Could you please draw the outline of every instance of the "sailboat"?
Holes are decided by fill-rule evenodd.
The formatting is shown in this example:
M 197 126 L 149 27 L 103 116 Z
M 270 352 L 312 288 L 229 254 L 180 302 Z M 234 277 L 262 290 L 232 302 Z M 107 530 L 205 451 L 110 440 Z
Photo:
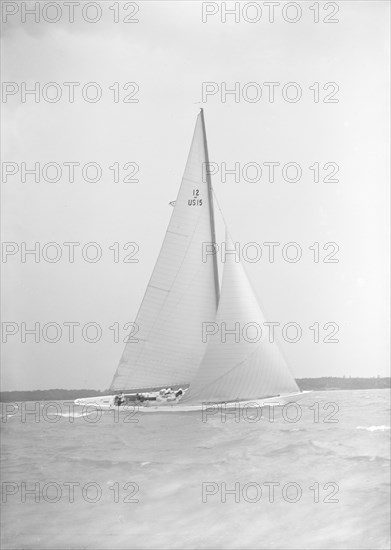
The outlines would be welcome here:
M 277 344 L 262 340 L 255 342 L 246 338 L 222 338 L 220 327 L 244 326 L 249 323 L 264 323 L 265 319 L 243 265 L 235 255 L 227 254 L 224 262 L 221 286 L 219 280 L 213 192 L 208 166 L 209 160 L 203 108 L 197 118 L 186 166 L 177 198 L 172 204 L 173 210 L 160 252 L 147 287 L 135 321 L 138 330 L 136 340 L 127 343 L 112 381 L 109 396 L 78 399 L 74 403 L 81 405 L 94 404 L 103 408 L 123 407 L 136 403 L 141 411 L 150 412 L 162 411 L 167 412 L 200 410 L 206 405 L 217 404 L 232 407 L 247 403 L 283 405 L 301 399 L 305 392 L 300 391 Z M 226 229 L 226 250 L 232 250 L 235 245 Z M 216 334 L 205 338 L 205 325 L 213 328 Z M 213 253 L 203 258 L 202 249 L 207 245 Z

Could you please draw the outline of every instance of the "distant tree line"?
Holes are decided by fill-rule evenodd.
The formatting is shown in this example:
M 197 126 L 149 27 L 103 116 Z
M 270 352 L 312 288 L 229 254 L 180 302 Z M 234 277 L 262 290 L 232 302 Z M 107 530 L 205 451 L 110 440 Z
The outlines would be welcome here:
M 367 389 L 381 389 L 390 388 L 391 377 L 373 377 L 369 378 L 351 377 L 322 377 L 320 378 L 307 378 L 295 379 L 301 390 L 344 390 Z

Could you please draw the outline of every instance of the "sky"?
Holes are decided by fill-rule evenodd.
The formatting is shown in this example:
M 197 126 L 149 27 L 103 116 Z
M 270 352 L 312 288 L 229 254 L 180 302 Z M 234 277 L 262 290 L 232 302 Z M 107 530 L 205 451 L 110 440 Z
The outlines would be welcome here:
M 56 388 L 108 388 L 123 350 L 127 323 L 133 322 L 157 257 L 182 176 L 199 107 L 205 111 L 210 161 L 217 164 L 212 186 L 234 242 L 257 242 L 263 254 L 258 262 L 245 262 L 247 271 L 268 319 L 283 324 L 295 321 L 302 329 L 302 338 L 294 344 L 280 337 L 280 345 L 295 377 L 389 375 L 388 271 L 389 267 L 389 125 L 389 3 L 382 1 L 319 2 L 317 15 L 312 2 L 278 3 L 271 23 L 266 3 L 256 2 L 245 12 L 240 3 L 236 16 L 223 13 L 235 3 L 146 1 L 135 3 L 94 2 L 84 13 L 76 4 L 72 23 L 65 4 L 40 2 L 37 16 L 24 13 L 34 2 L 3 2 L 2 44 L 2 235 L 3 245 L 2 332 L 2 390 L 26 390 Z M 297 263 L 285 260 L 281 251 L 286 243 L 295 242 L 303 253 Z M 267 242 L 279 242 L 274 263 L 269 260 Z M 22 173 L 24 165 L 29 169 L 39 162 L 37 177 Z M 267 172 L 271 162 L 277 162 L 274 182 Z M 337 325 L 337 342 L 324 342 Z M 76 163 L 74 181 L 69 181 L 69 163 Z M 33 247 L 39 242 L 37 257 L 22 252 Z M 314 342 L 314 323 L 319 323 L 320 342 Z M 270 82 L 276 83 L 274 101 L 269 97 Z M 238 166 L 239 176 L 221 174 Z M 74 102 L 69 101 L 70 82 L 74 82 Z M 69 259 L 70 242 L 75 243 L 73 263 Z M 37 326 L 37 340 L 25 330 Z M 37 85 L 37 96 L 23 93 Z M 71 342 L 69 323 L 77 323 Z M 320 262 L 313 261 L 318 245 Z M 302 175 L 294 181 L 298 164 Z M 319 166 L 319 182 L 314 181 Z

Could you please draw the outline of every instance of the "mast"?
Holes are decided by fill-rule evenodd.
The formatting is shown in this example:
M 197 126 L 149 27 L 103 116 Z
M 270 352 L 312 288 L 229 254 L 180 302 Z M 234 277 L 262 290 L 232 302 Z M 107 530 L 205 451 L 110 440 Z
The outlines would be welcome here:
M 213 263 L 215 284 L 216 304 L 218 307 L 220 293 L 218 272 L 217 257 L 217 247 L 215 225 L 214 215 L 213 198 L 213 192 L 210 173 L 209 170 L 209 158 L 207 142 L 206 131 L 203 108 L 200 108 L 204 147 L 205 163 L 205 172 L 208 191 L 208 195 L 210 208 L 210 219 L 212 242 L 215 247 L 215 253 L 213 256 Z

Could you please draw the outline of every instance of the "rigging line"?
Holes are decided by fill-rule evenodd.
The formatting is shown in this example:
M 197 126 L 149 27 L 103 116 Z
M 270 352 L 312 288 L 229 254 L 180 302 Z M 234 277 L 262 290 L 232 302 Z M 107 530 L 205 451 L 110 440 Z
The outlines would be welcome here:
M 211 175 L 207 169 L 206 175 L 209 203 L 209 207 L 210 223 L 212 240 L 216 245 L 216 232 L 214 215 L 213 200 L 213 190 L 212 186 Z M 207 140 L 205 121 L 204 116 L 204 111 L 201 107 L 199 116 L 201 120 L 202 133 L 203 137 L 203 141 L 204 155 L 205 165 L 209 165 L 209 156 Z M 214 279 L 215 288 L 216 304 L 217 309 L 220 298 L 219 276 L 218 269 L 217 256 L 213 255 Z

